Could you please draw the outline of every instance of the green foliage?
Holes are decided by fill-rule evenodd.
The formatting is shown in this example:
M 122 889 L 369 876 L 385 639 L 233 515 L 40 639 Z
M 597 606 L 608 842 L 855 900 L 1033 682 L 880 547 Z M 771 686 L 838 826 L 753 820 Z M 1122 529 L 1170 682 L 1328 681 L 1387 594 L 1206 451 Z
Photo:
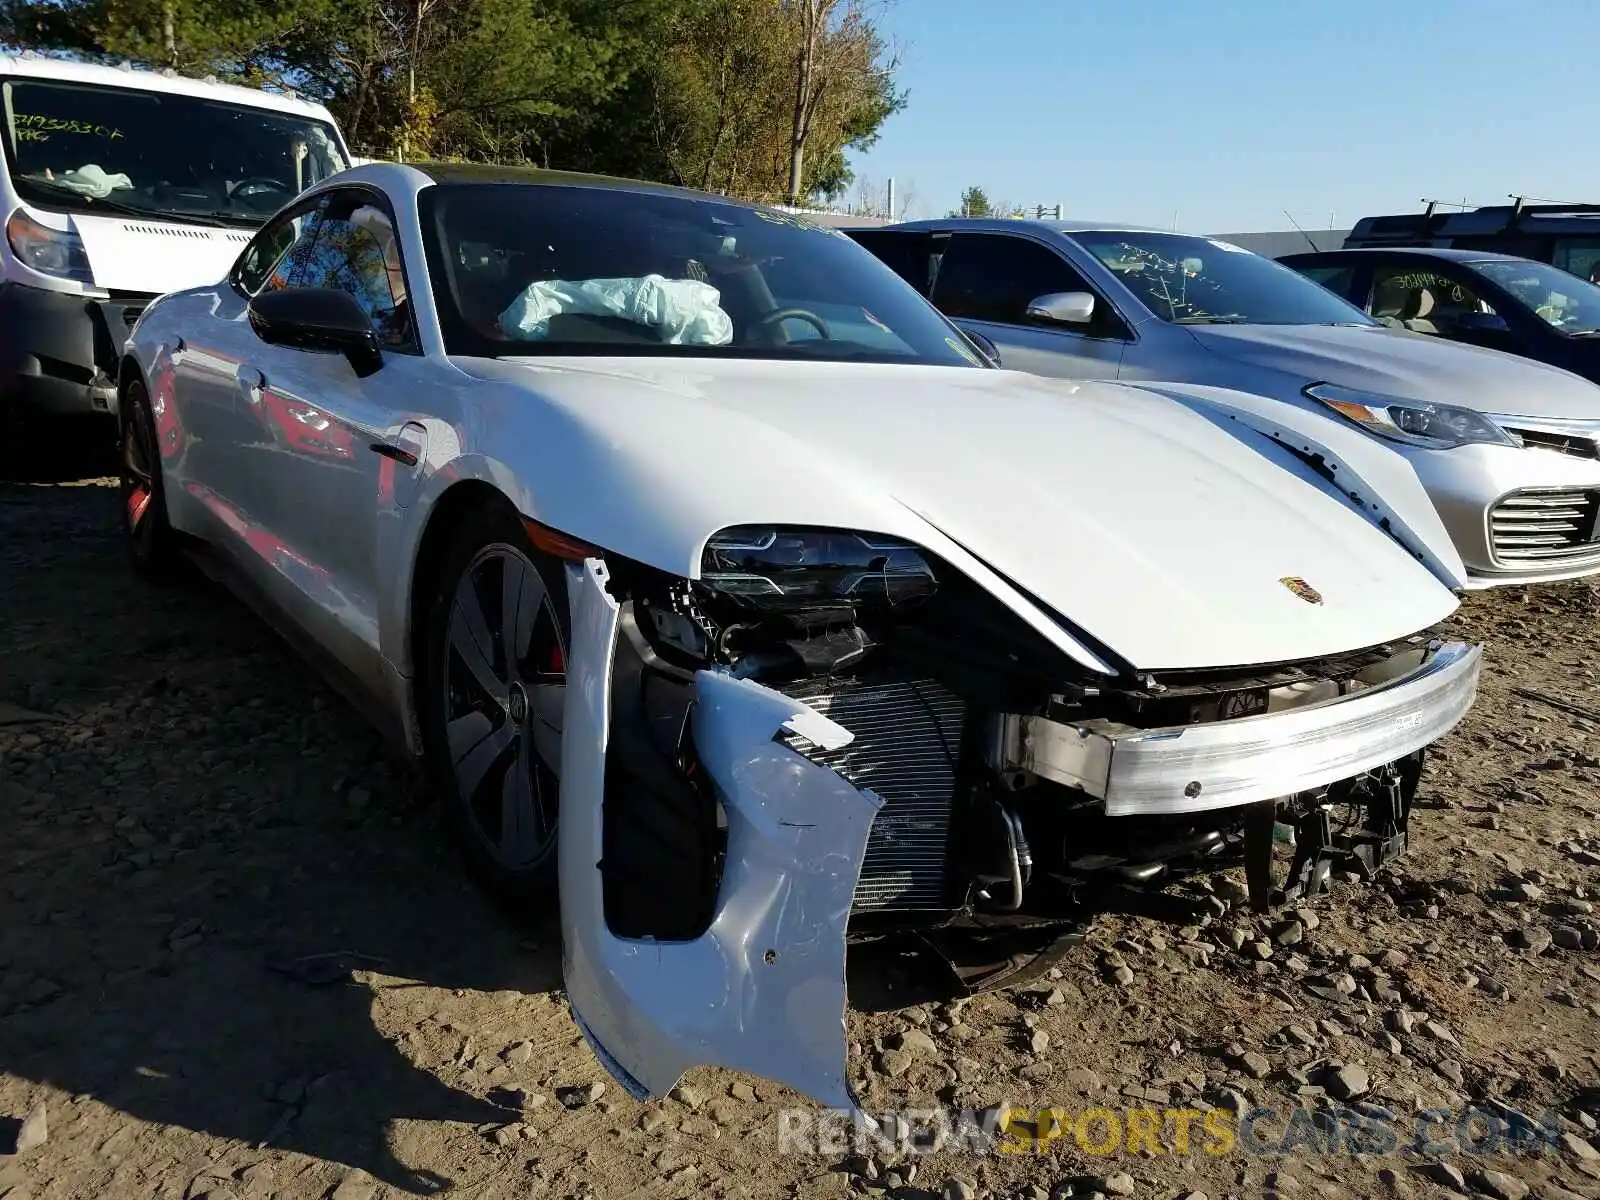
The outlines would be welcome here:
M 892 81 L 896 64 L 862 0 L 833 0 L 821 38 L 804 41 L 790 0 L 0 0 L 0 43 L 106 61 L 122 61 L 299 90 L 330 105 L 358 154 L 519 162 L 647 177 L 756 199 L 777 200 L 787 192 L 797 126 L 797 82 L 807 44 L 813 48 L 802 152 L 804 194 L 837 197 L 852 181 L 847 153 L 871 146 L 885 121 L 907 103 Z
M 960 204 L 947 215 L 953 217 L 998 218 L 1021 219 L 1027 217 L 1028 211 L 1021 205 L 1008 201 L 992 200 L 984 188 L 974 185 L 963 190 Z
M 962 194 L 960 206 L 949 214 L 950 216 L 983 217 L 1000 214 L 996 213 L 987 193 L 982 187 L 974 185 L 965 189 Z

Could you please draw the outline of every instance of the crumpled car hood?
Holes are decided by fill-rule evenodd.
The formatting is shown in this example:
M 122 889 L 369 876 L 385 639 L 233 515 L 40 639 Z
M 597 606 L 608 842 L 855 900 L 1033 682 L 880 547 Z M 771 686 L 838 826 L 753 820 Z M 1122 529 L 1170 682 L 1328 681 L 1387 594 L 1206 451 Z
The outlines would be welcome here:
M 592 481 L 579 502 L 528 512 L 565 532 L 678 574 L 696 575 L 705 539 L 727 525 L 766 523 L 860 528 L 905 537 L 939 554 L 946 537 L 1057 616 L 1142 670 L 1273 663 L 1341 652 L 1412 634 L 1446 617 L 1458 604 L 1451 591 L 1300 462 L 1259 434 L 1150 391 L 1121 384 L 1080 384 L 1002 371 L 854 364 L 634 358 L 618 359 L 456 360 L 468 372 L 513 383 L 532 394 L 478 432 L 500 460 L 529 475 L 534 499 L 541 469 Z M 1310 604 L 1283 580 L 1304 579 L 1323 599 Z
M 1570 372 L 1522 357 L 1447 341 L 1438 337 L 1389 329 L 1338 326 L 1196 325 L 1187 329 L 1203 347 L 1228 359 L 1303 377 L 1306 382 L 1328 382 L 1388 395 L 1463 406 L 1487 413 L 1574 419 L 1600 419 L 1600 387 Z

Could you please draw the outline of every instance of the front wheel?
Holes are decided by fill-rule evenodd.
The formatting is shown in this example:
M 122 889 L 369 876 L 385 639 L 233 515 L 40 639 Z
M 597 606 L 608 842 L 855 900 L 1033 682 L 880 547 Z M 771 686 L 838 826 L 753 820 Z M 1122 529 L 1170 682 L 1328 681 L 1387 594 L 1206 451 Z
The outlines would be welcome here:
M 548 896 L 555 884 L 560 762 L 569 620 L 564 574 L 559 563 L 534 549 L 514 516 L 486 511 L 468 516 L 453 535 L 434 583 L 426 617 L 423 672 L 419 687 L 419 718 L 429 772 L 451 828 L 476 879 L 498 899 L 516 906 Z
M 169 522 L 155 422 L 148 394 L 143 385 L 135 382 L 125 389 L 122 400 L 122 434 L 120 446 L 121 514 L 125 540 L 134 572 L 152 582 L 169 583 L 177 574 L 181 564 L 176 535 Z

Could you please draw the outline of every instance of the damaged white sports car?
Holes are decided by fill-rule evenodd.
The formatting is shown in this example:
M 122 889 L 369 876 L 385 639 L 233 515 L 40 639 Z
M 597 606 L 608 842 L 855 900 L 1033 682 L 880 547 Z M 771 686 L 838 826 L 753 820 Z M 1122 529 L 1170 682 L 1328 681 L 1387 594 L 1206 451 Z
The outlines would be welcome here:
M 1370 872 L 1402 849 L 1424 748 L 1458 723 L 1475 696 L 1480 651 L 1432 632 L 1456 607 L 1463 566 L 1408 465 L 1358 432 L 1263 399 L 1217 389 L 1063 383 L 999 370 L 887 268 L 843 236 L 782 214 L 652 185 L 484 168 L 377 165 L 350 170 L 303 195 L 259 232 L 224 282 L 162 297 L 137 321 L 120 377 L 126 535 L 138 570 L 157 577 L 188 556 L 210 567 L 310 654 L 430 770 L 477 874 L 505 899 L 532 904 L 558 879 L 569 999 L 597 1056 L 635 1094 L 662 1094 L 693 1064 L 719 1064 L 773 1077 L 828 1104 L 849 1105 L 843 1017 L 847 936 L 913 929 L 942 945 L 1074 926 L 1084 890 L 1105 877 L 1142 882 L 1243 852 L 1257 901 L 1310 892 L 1340 862 Z M 1274 872 L 1271 842 L 1285 824 L 1298 844 L 1286 876 Z

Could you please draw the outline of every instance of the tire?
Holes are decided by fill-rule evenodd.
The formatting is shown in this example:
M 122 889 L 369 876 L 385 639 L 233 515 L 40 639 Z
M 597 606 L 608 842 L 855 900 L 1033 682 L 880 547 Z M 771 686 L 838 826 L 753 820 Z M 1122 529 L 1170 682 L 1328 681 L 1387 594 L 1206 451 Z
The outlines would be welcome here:
M 496 899 L 519 912 L 551 898 L 556 881 L 559 748 L 570 619 L 562 564 L 534 548 L 512 512 L 485 508 L 466 514 L 454 530 L 428 587 L 423 630 L 418 711 L 427 770 L 447 824 L 477 882 Z M 510 637 L 502 597 L 513 574 L 514 592 L 523 597 L 518 632 Z M 505 647 L 524 642 L 509 656 Z
M 129 384 L 122 396 L 122 435 L 119 447 L 120 507 L 124 538 L 134 572 L 149 582 L 168 585 L 180 577 L 183 563 L 177 536 L 169 521 L 155 422 L 144 384 L 136 382 Z

